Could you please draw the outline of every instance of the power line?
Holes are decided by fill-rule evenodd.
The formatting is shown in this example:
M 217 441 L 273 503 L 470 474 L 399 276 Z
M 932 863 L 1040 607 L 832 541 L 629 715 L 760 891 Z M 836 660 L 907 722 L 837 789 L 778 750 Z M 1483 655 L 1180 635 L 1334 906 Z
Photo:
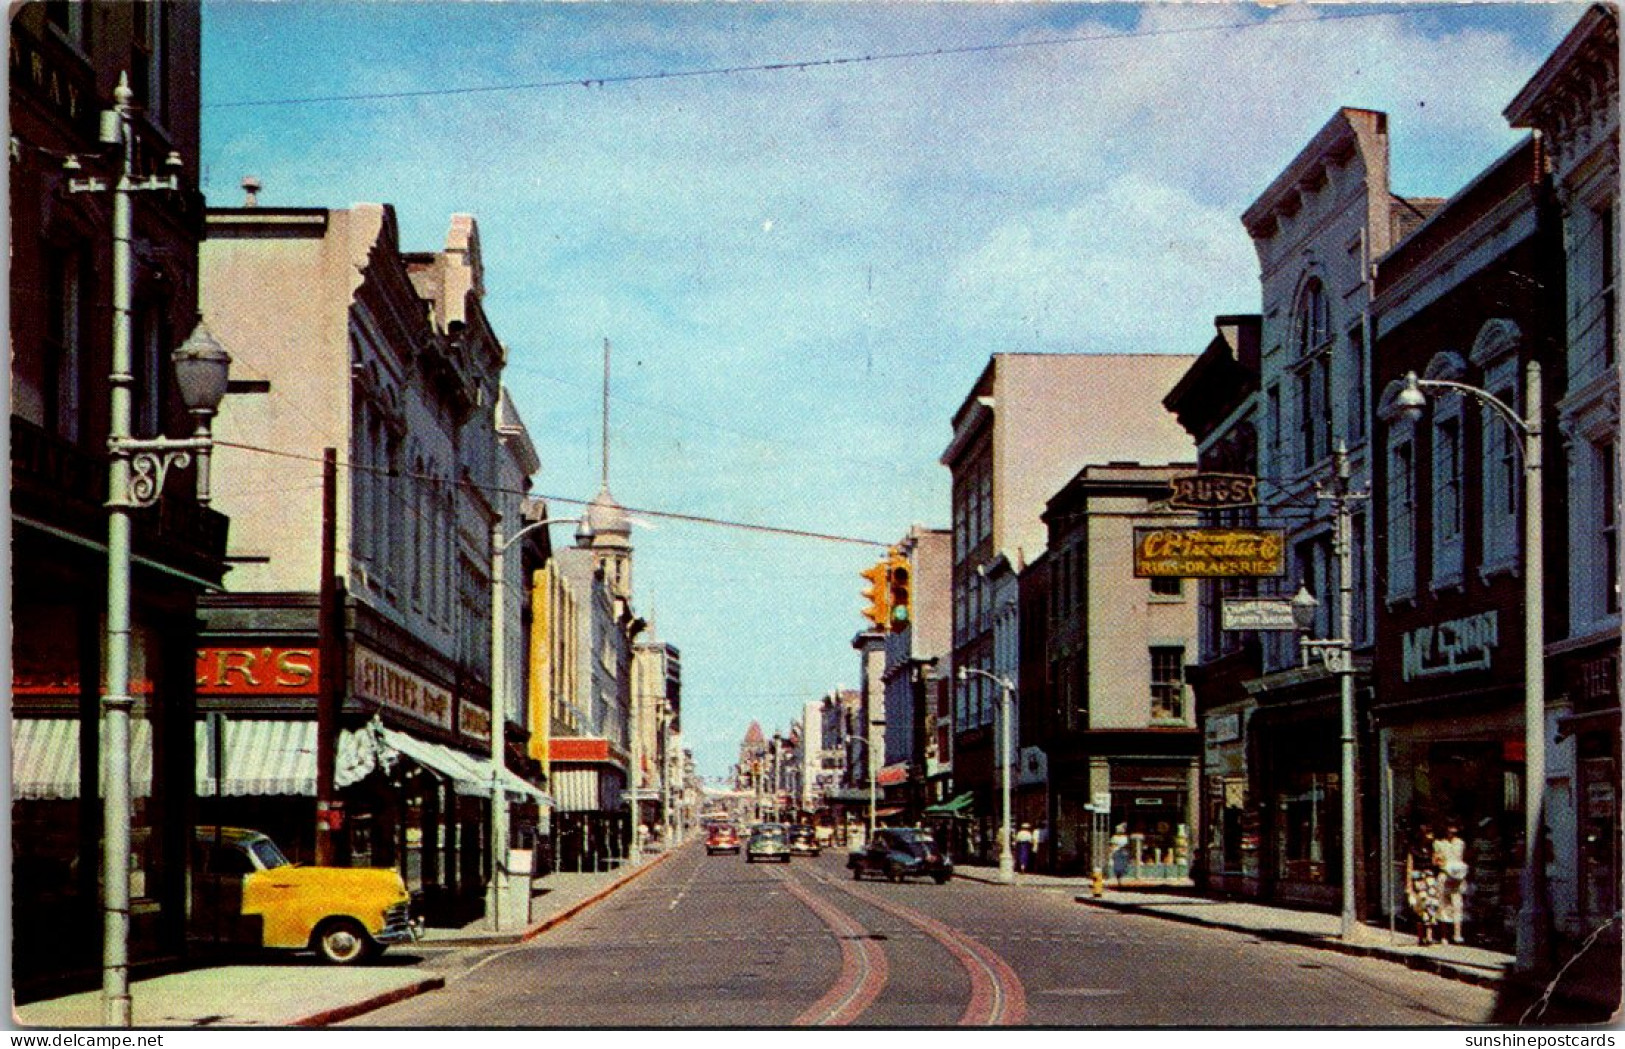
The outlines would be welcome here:
M 790 72 L 864 64 L 992 53 L 1011 50 L 1066 46 L 1122 40 L 1307 25 L 1364 18 L 1405 16 L 1455 10 L 1455 4 L 1370 11 L 1323 13 L 1314 20 L 1282 20 L 1073 35 L 1038 39 L 728 66 L 544 80 L 452 88 L 430 88 L 410 90 L 269 99 L 251 99 L 205 103 L 202 108 L 223 109 L 344 102 L 382 101 L 577 87 L 589 88 L 620 84 L 764 73 Z
M 622 506 L 623 510 L 631 515 L 673 520 L 762 533 L 883 548 L 892 545 L 884 541 L 806 530 L 736 521 L 721 518 L 641 507 Z M 438 484 L 452 484 L 449 479 L 432 475 L 341 461 L 338 466 L 347 470 L 370 473 L 386 477 L 417 480 Z M 553 495 L 546 495 L 496 486 L 463 481 L 456 483 L 491 494 L 510 494 L 570 505 L 589 506 L 593 500 Z M 217 439 L 216 445 L 245 451 L 310 462 L 322 462 L 322 458 L 312 455 Z

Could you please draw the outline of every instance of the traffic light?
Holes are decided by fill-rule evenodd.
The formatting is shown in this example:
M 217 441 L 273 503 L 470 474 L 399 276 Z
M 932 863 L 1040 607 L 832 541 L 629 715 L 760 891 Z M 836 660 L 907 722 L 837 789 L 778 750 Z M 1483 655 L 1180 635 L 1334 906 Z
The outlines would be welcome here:
M 888 629 L 891 621 L 889 574 L 890 562 L 888 557 L 859 574 L 871 584 L 862 591 L 862 596 L 869 603 L 862 613 L 876 629 Z
M 887 560 L 887 596 L 889 615 L 888 621 L 890 631 L 899 633 L 907 629 L 911 624 L 912 607 L 911 600 L 911 571 L 907 557 L 894 552 Z

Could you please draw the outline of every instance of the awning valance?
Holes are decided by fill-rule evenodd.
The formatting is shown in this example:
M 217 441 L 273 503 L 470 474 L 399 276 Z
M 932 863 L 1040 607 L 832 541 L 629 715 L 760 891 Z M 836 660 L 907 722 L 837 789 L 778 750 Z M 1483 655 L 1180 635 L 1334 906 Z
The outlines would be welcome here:
M 949 801 L 926 807 L 923 811 L 925 815 L 948 816 L 965 816 L 974 805 L 974 793 L 968 792 L 959 795 Z
M 12 800 L 74 800 L 80 796 L 80 720 L 70 719 L 17 718 L 11 722 Z M 132 718 L 130 723 L 131 757 L 131 796 L 137 798 L 151 797 L 153 753 L 151 723 L 143 718 Z

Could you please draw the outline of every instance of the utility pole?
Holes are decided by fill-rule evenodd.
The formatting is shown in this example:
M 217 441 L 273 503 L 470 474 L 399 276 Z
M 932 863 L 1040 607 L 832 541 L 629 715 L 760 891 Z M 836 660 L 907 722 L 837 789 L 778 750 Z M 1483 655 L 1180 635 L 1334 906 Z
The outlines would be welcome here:
M 339 710 L 342 694 L 342 624 L 336 575 L 337 513 L 337 452 L 333 447 L 323 450 L 322 516 L 318 610 L 319 689 L 316 716 L 316 812 L 314 862 L 318 867 L 335 865 L 334 821 L 338 818 L 335 779 Z

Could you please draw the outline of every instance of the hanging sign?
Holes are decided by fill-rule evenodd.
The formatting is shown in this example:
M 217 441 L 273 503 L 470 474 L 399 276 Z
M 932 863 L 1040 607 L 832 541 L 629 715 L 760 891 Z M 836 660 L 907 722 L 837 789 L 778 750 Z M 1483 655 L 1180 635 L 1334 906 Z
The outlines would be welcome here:
M 1220 509 L 1257 505 L 1257 477 L 1247 475 L 1216 473 L 1200 473 L 1176 477 L 1170 480 L 1172 495 L 1169 501 L 1170 507 L 1197 509 Z
M 1294 619 L 1290 600 L 1282 598 L 1224 598 L 1221 607 L 1221 629 L 1228 631 L 1260 630 L 1281 631 L 1294 631 L 1298 629 Z
M 1142 578 L 1168 577 L 1189 578 L 1231 578 L 1285 575 L 1285 534 L 1280 529 L 1241 529 L 1178 527 L 1135 527 L 1134 532 L 1134 576 Z

